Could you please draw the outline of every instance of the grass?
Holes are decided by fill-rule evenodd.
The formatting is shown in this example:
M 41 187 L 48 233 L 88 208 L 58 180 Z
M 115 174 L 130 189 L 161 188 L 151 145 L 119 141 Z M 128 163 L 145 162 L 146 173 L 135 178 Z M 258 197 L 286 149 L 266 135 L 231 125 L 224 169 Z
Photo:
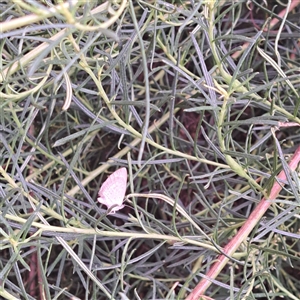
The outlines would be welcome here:
M 300 299 L 299 270 L 299 219 L 300 185 L 298 164 L 300 160 L 300 84 L 299 1 L 273 3 L 250 1 L 121 1 L 51 1 L 3 1 L 0 5 L 2 21 L 0 25 L 1 68 L 0 77 L 0 204 L 0 299 Z M 109 174 L 121 167 L 126 167 L 129 175 L 124 208 L 111 215 L 97 200 L 99 188 Z

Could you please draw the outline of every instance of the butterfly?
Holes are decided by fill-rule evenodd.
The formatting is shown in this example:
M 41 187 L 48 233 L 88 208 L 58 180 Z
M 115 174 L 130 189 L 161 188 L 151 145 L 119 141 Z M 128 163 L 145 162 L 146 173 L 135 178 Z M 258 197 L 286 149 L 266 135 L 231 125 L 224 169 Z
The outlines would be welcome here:
M 117 170 L 108 177 L 101 187 L 98 194 L 99 196 L 98 201 L 103 204 L 106 205 L 108 210 L 113 206 L 113 207 L 109 214 L 113 214 L 124 207 L 123 202 L 126 190 L 127 182 L 127 169 L 123 167 Z

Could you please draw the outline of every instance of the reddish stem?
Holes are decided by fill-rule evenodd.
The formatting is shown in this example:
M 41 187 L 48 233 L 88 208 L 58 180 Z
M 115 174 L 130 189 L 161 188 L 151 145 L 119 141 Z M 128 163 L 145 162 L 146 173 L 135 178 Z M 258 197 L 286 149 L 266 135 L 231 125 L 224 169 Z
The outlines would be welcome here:
M 245 42 L 242 46 L 242 50 L 236 52 L 232 54 L 232 58 L 235 59 L 237 59 L 242 53 L 249 45 L 249 42 Z M 274 17 L 271 21 L 269 27 L 269 29 L 265 29 L 262 31 L 268 31 L 268 30 L 273 28 L 279 21 L 282 21 L 276 17 Z M 289 12 L 293 10 L 298 4 L 299 6 L 299 1 L 297 0 L 293 0 L 289 8 Z M 287 9 L 285 7 L 278 15 L 278 17 L 283 18 L 286 13 Z
M 279 174 L 277 178 L 278 179 L 274 184 L 272 188 L 268 199 L 264 198 L 260 202 L 240 229 L 236 236 L 226 245 L 223 252 L 227 255 L 221 254 L 206 275 L 206 278 L 203 278 L 194 289 L 186 299 L 187 300 L 198 300 L 205 292 L 212 282 L 208 279 L 215 279 L 229 260 L 227 256 L 231 256 L 233 255 L 239 246 L 247 237 L 267 210 L 272 203 L 270 200 L 276 199 L 284 185 L 283 183 L 286 179 L 286 175 L 283 169 Z M 300 146 L 299 146 L 293 156 L 289 164 L 290 171 L 294 171 L 297 167 L 300 160 Z

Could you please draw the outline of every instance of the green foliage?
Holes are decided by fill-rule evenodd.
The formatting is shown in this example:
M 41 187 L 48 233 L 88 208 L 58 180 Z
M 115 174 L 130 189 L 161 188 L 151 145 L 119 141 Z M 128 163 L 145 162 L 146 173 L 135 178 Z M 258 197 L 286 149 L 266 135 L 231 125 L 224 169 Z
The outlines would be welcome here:
M 0 206 L 0 299 L 184 299 L 205 275 L 223 248 L 237 233 L 263 196 L 268 196 L 279 172 L 284 169 L 287 175 L 284 189 L 252 231 L 250 236 L 242 242 L 205 294 L 214 299 L 300 299 L 299 268 L 299 223 L 300 184 L 298 171 L 289 172 L 288 161 L 300 143 L 300 80 L 299 8 L 294 0 L 285 7 L 280 1 L 276 7 L 272 3 L 249 1 L 93 1 L 46 1 L 2 1 L 0 5 L 2 20 L 0 27 Z M 129 177 L 125 208 L 110 216 L 97 201 L 97 194 L 101 184 L 111 172 L 122 166 L 128 167 Z

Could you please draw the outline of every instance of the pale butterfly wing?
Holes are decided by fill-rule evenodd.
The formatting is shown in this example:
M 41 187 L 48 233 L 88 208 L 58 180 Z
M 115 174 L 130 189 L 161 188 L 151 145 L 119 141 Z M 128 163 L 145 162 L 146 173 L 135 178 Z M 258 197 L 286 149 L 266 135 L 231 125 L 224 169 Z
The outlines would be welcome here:
M 108 209 L 113 206 L 116 205 L 112 210 L 110 213 L 112 214 L 121 209 L 124 207 L 123 202 L 126 190 L 127 182 L 127 169 L 125 168 L 120 168 L 109 176 L 106 180 L 102 185 L 100 189 L 98 194 L 99 196 L 98 201 L 103 204 L 107 206 L 107 210 Z

